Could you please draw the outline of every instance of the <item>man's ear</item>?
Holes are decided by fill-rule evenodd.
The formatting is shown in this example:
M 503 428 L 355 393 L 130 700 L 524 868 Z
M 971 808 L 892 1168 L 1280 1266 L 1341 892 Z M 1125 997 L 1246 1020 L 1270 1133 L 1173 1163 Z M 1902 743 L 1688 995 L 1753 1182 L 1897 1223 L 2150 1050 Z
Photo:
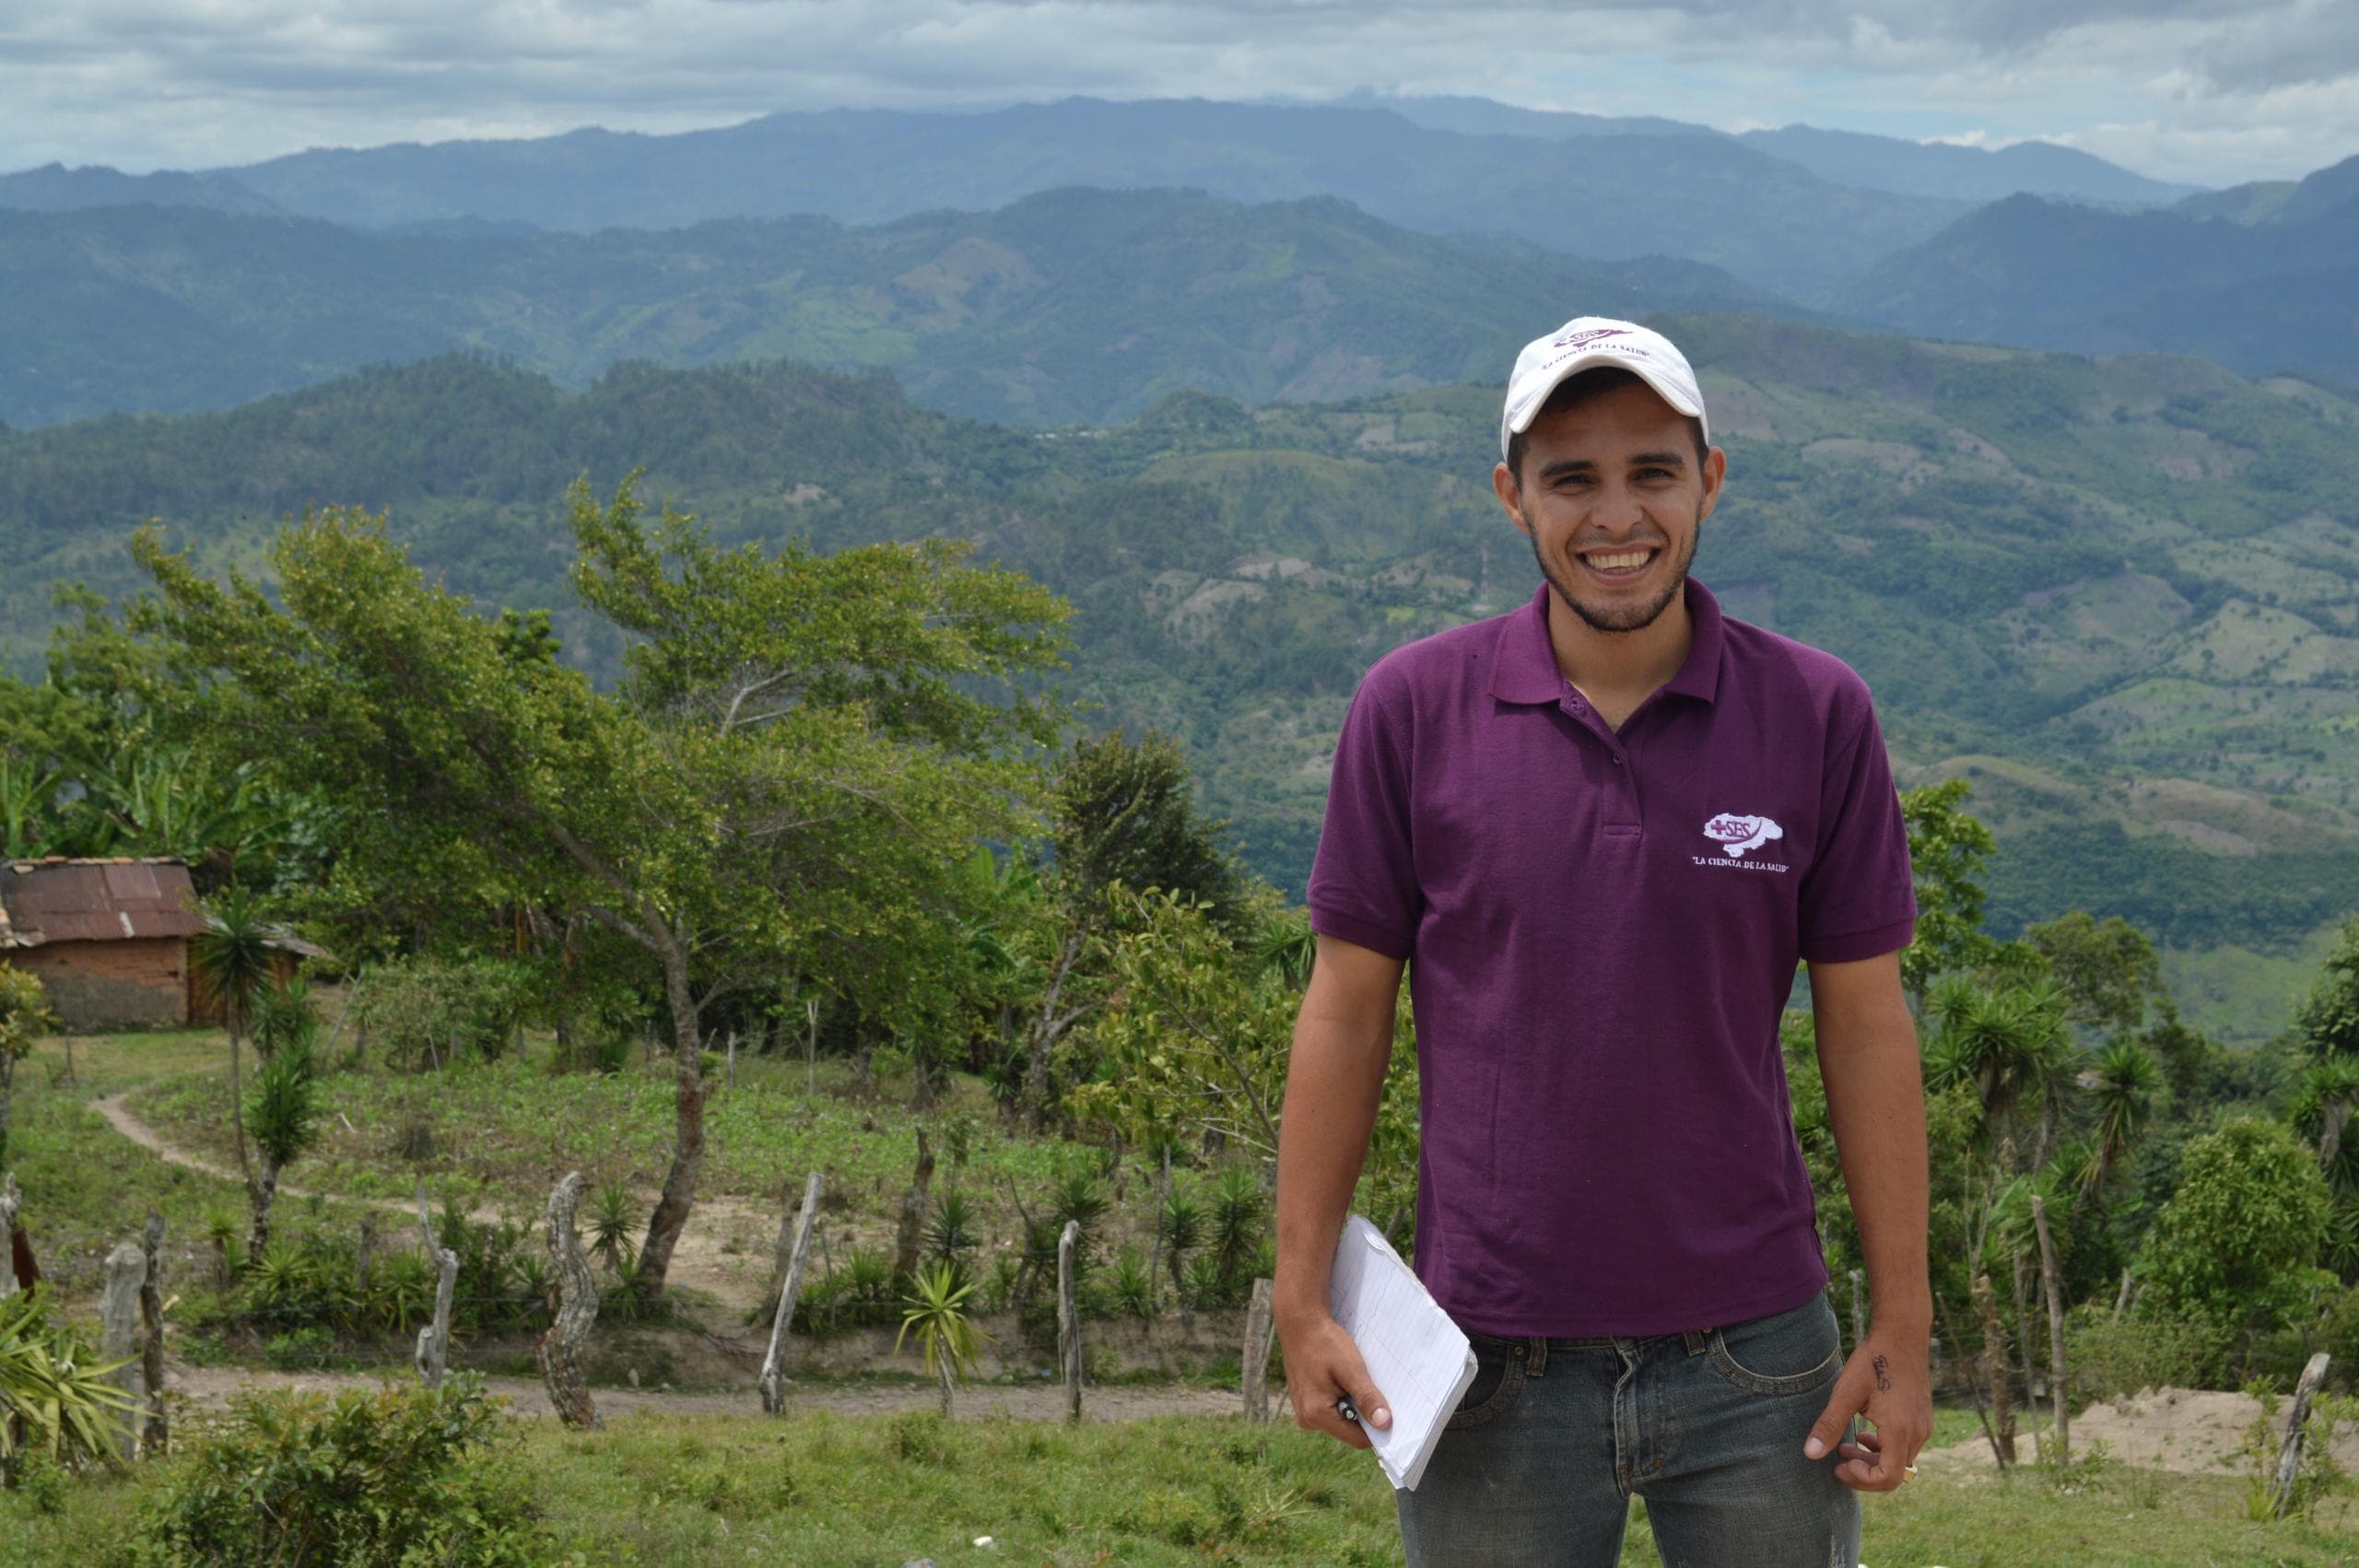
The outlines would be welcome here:
M 1514 473 L 1504 461 L 1495 466 L 1493 476 L 1495 493 L 1503 508 L 1519 531 L 1530 536 L 1532 528 L 1521 509 L 1520 486 Z
M 1709 448 L 1700 474 L 1704 495 L 1698 516 L 1699 522 L 1709 517 L 1714 509 L 1725 480 L 1727 466 L 1726 453 L 1723 449 L 1715 446 Z

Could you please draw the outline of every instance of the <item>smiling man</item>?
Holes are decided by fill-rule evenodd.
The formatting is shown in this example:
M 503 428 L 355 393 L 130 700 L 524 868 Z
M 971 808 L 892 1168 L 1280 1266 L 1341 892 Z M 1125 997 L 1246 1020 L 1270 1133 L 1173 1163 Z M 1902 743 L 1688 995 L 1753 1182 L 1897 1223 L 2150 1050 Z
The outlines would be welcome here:
M 1414 1007 L 1422 1099 L 1416 1270 L 1474 1344 L 1480 1369 L 1416 1491 L 1397 1495 L 1412 1564 L 1615 1562 L 1631 1494 L 1642 1496 L 1665 1563 L 1811 1568 L 1858 1562 L 1860 1492 L 1899 1486 L 1931 1429 L 1924 1120 L 1917 1046 L 1897 969 L 1915 919 L 1905 828 L 1867 688 L 1839 660 L 1728 617 L 1687 569 L 1727 474 L 1692 369 L 1667 338 L 1629 322 L 1581 317 L 1525 347 L 1509 380 L 1494 486 L 1511 522 L 1530 539 L 1544 582 L 1527 606 L 1395 650 L 1368 673 L 1344 725 L 1309 897 L 1319 954 L 1296 1031 L 1279 1154 L 1277 1317 L 1298 1422 L 1364 1446 L 1338 1400 L 1385 1425 L 1384 1396 L 1327 1308 L 1329 1265 L 1374 1122 L 1404 966 Z M 1828 1302 L 1813 1196 L 1791 1124 L 1778 1025 L 1799 963 L 1806 964 L 1828 1107 L 1873 1290 L 1873 1327 L 1847 1361 Z

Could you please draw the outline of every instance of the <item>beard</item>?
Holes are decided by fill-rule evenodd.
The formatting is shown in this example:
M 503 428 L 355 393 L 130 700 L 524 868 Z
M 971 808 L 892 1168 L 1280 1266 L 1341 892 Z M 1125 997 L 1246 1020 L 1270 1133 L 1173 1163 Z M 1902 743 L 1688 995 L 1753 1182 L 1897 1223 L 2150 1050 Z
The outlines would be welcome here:
M 1700 534 L 1700 516 L 1696 527 L 1691 531 L 1684 555 L 1674 563 L 1666 584 L 1652 598 L 1638 604 L 1611 607 L 1591 602 L 1588 603 L 1576 592 L 1570 568 L 1543 553 L 1536 535 L 1531 539 L 1536 563 L 1559 599 L 1592 629 L 1606 633 L 1632 633 L 1652 625 L 1683 591 Z

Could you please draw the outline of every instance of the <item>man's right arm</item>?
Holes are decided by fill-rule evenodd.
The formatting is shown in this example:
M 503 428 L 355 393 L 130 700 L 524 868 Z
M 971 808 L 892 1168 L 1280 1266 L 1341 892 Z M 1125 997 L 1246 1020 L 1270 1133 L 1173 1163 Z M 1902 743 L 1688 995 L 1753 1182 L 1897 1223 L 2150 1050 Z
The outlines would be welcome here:
M 1311 977 L 1295 1029 L 1282 1116 L 1277 1170 L 1277 1260 L 1273 1292 L 1273 1321 L 1283 1346 L 1290 1394 L 1300 1427 L 1327 1433 L 1354 1446 L 1368 1447 L 1366 1434 L 1338 1413 L 1335 1400 L 1347 1394 L 1370 1426 L 1389 1426 L 1390 1417 L 1356 1347 L 1329 1311 L 1329 1284 L 1333 1254 L 1367 1151 L 1389 1062 L 1402 961 L 1332 936 L 1320 936 Z

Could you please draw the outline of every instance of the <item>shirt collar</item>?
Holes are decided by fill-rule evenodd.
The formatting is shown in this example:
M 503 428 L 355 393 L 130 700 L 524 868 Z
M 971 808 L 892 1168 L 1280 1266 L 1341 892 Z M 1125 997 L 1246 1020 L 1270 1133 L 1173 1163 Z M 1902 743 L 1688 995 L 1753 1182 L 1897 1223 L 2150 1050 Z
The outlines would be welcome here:
M 1526 606 L 1504 617 L 1495 655 L 1490 694 L 1502 701 L 1525 704 L 1555 703 L 1564 696 L 1565 681 L 1555 661 L 1548 632 L 1548 587 L 1544 581 Z M 1691 649 L 1678 672 L 1661 688 L 1664 693 L 1693 696 L 1708 703 L 1716 699 L 1724 644 L 1723 616 L 1716 599 L 1702 583 L 1690 577 L 1684 587 L 1692 626 Z

